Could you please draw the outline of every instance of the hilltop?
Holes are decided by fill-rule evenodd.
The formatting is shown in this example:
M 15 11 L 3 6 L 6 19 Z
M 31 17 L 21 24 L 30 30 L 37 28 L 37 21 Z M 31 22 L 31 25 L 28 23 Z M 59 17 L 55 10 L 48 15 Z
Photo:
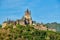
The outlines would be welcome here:
M 28 10 L 28 8 L 25 12 L 24 16 L 20 19 L 15 20 L 17 21 L 9 20 L 7 18 L 7 21 L 4 21 L 2 25 L 2 28 L 4 28 L 8 25 L 12 25 L 14 29 L 15 28 L 16 28 L 17 23 L 19 25 L 27 26 L 25 25 L 28 25 L 35 27 L 34 28 L 39 30 L 43 30 L 47 31 L 48 30 L 56 32 L 56 29 L 54 28 L 49 28 L 43 24 L 37 23 L 35 20 L 34 22 L 31 16 L 31 11 Z

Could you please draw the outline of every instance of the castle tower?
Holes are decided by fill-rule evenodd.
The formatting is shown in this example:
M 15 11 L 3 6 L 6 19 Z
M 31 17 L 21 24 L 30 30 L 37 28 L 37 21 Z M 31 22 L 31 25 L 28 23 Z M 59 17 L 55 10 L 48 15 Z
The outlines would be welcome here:
M 27 24 L 31 25 L 32 24 L 32 20 L 30 11 L 27 9 L 25 12 L 25 17 L 24 15 L 25 20 L 25 24 Z
M 25 17 L 26 19 L 30 19 L 32 17 L 30 16 L 31 14 L 28 9 L 25 11 Z

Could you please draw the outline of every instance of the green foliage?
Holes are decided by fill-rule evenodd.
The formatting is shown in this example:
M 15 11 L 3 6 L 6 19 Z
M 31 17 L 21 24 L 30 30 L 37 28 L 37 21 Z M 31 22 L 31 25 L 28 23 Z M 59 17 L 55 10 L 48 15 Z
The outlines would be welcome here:
M 0 29 L 2 27 L 1 23 L 0 25 Z
M 60 40 L 60 33 L 58 33 L 50 31 L 43 31 L 35 29 L 32 27 L 28 25 L 24 26 L 20 25 L 16 25 L 16 28 L 13 29 L 13 26 L 6 26 L 3 30 L 1 27 L 0 32 L 0 40 Z

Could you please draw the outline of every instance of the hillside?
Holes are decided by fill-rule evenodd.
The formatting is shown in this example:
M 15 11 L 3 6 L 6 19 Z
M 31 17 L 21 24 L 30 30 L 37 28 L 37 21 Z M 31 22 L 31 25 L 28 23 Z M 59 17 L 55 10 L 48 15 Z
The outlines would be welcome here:
M 11 26 L 7 26 L 4 28 L 0 28 L 0 40 L 60 40 L 60 33 L 51 31 L 43 31 L 35 29 L 31 26 L 27 25 L 26 26 L 16 25 L 16 28 L 14 29 L 12 28 L 12 24 Z
M 48 28 L 55 28 L 59 33 L 60 31 L 60 23 L 54 22 L 53 23 L 49 23 L 45 24 Z

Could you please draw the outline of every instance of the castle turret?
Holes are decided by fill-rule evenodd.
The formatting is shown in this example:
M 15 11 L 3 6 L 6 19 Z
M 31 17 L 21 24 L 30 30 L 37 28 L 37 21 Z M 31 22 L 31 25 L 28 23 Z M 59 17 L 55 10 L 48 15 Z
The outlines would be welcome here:
M 25 12 L 25 17 L 24 15 L 25 20 L 25 24 L 30 24 L 31 25 L 32 24 L 32 20 L 30 11 L 27 9 Z
M 29 10 L 27 9 L 25 12 L 25 17 L 26 19 L 30 19 L 31 18 L 31 14 Z

